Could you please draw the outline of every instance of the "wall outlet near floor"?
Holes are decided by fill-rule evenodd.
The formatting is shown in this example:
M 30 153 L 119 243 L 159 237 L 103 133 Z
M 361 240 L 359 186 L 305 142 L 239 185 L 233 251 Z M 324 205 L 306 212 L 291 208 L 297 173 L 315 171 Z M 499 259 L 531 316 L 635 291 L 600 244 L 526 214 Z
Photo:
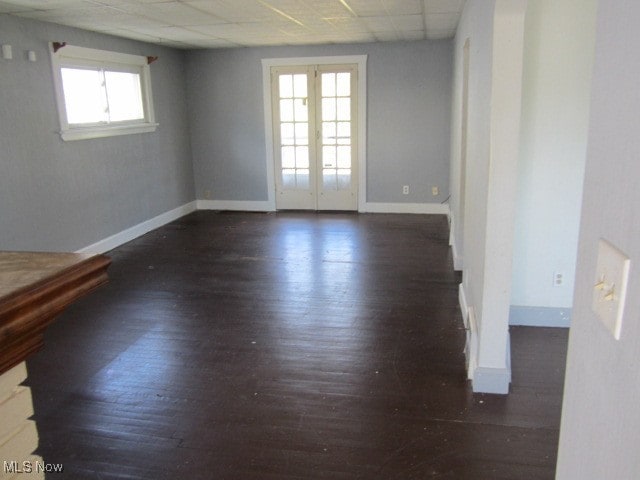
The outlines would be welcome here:
M 211 191 L 207 189 L 206 191 L 205 189 L 204 195 L 205 199 L 210 199 L 211 197 Z
M 404 185 L 402 189 L 402 193 L 405 195 L 408 195 L 409 193 L 409 185 Z
M 432 196 L 435 196 L 439 195 L 439 187 L 437 186 L 432 186 Z
M 564 274 L 561 272 L 555 271 L 553 277 L 553 286 L 558 287 L 563 286 L 564 284 Z

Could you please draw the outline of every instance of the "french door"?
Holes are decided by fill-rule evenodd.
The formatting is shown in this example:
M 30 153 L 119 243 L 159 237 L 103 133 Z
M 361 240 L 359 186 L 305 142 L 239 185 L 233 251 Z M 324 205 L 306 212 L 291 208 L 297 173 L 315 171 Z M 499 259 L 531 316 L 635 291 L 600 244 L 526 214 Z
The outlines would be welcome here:
M 356 103 L 357 65 L 310 65 L 305 66 L 275 67 L 271 68 L 271 93 L 272 99 L 276 195 L 276 209 L 335 210 L 357 210 L 358 184 L 356 141 L 357 135 L 357 107 Z

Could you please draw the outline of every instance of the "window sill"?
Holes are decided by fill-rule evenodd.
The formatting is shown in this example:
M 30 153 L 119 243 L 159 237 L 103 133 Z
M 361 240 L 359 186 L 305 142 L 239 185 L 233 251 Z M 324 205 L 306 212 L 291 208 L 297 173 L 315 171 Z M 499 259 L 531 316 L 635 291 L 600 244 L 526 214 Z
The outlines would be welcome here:
M 156 123 L 146 123 L 142 124 L 109 126 L 71 128 L 60 132 L 61 137 L 65 141 L 71 141 L 115 136 L 124 135 L 154 132 L 159 124 Z

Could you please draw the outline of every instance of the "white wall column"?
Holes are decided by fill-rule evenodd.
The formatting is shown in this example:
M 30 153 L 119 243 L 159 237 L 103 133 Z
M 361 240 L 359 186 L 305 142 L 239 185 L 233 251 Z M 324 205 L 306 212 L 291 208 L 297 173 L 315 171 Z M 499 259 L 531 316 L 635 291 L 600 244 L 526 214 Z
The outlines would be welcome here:
M 459 27 L 456 40 L 456 62 L 458 66 L 463 56 L 464 45 L 469 39 L 469 115 L 467 129 L 468 146 L 465 188 L 464 253 L 463 283 L 461 287 L 461 296 L 464 300 L 463 313 L 470 328 L 468 355 L 469 377 L 472 381 L 474 391 L 493 393 L 508 393 L 511 378 L 509 334 L 508 330 L 517 183 L 521 106 L 524 27 L 527 0 L 497 0 L 493 3 L 478 0 L 468 2 Z M 463 83 L 458 74 L 454 86 L 454 95 L 460 95 Z M 461 138 L 459 121 L 452 133 L 452 138 Z M 468 307 L 474 312 L 475 322 L 468 322 Z

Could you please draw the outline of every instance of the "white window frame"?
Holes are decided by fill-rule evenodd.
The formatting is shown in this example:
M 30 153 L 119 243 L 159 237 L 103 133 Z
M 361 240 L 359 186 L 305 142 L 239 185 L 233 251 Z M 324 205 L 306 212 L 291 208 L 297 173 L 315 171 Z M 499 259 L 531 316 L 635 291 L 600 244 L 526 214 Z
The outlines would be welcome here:
M 68 141 L 152 132 L 156 130 L 158 125 L 155 121 L 151 89 L 150 72 L 147 57 L 67 45 L 60 48 L 54 52 L 52 43 L 50 46 L 55 92 L 60 123 L 60 134 L 63 140 Z M 93 124 L 80 125 L 68 123 L 62 79 L 61 69 L 66 67 L 75 68 L 87 67 L 92 68 L 99 67 L 106 70 L 135 72 L 140 74 L 141 92 L 144 114 L 144 118 L 139 120 Z

